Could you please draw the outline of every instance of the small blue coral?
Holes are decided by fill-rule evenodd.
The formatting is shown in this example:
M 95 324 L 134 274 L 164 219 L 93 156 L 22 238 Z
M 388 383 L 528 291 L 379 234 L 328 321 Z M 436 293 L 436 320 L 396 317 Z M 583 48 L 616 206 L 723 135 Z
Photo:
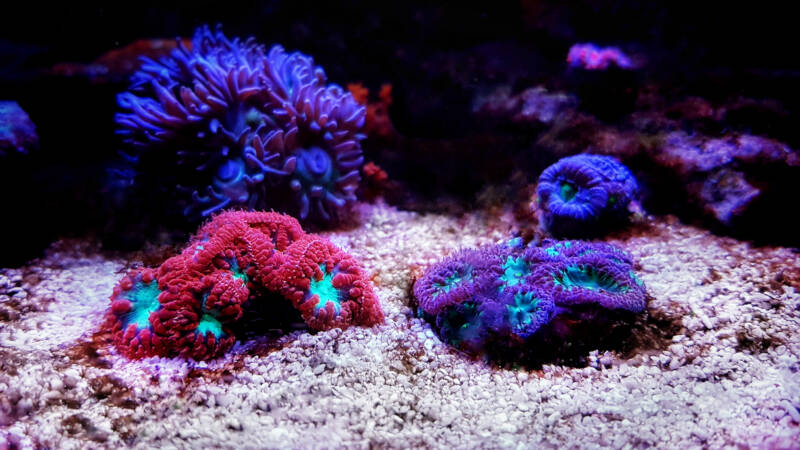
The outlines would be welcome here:
M 552 234 L 561 237 L 587 237 L 601 234 L 627 220 L 629 213 L 629 205 L 636 200 L 638 193 L 638 184 L 629 169 L 612 157 L 600 155 L 583 154 L 563 158 L 543 171 L 538 181 L 537 200 L 543 225 Z
M 219 30 L 202 27 L 197 30 L 189 48 L 179 41 L 178 48 L 159 60 L 144 58 L 142 66 L 132 77 L 130 90 L 117 96 L 122 111 L 115 116 L 119 134 L 128 145 L 127 158 L 131 164 L 164 174 L 165 190 L 174 190 L 176 183 L 186 195 L 182 200 L 187 216 L 208 216 L 225 208 L 274 209 L 290 212 L 301 218 L 326 223 L 340 221 L 346 207 L 354 202 L 363 160 L 360 142 L 364 137 L 360 132 L 365 120 L 365 108 L 356 102 L 352 95 L 337 85 L 327 85 L 324 71 L 309 57 L 300 53 L 287 53 L 278 44 L 269 50 L 251 40 L 229 39 Z M 146 177 L 155 178 L 153 173 L 142 173 Z

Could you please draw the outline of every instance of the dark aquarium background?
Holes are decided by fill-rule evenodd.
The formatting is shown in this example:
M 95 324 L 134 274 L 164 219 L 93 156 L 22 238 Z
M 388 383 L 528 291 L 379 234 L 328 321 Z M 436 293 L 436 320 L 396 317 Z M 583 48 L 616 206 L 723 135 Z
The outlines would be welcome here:
M 15 266 L 37 256 L 55 237 L 97 235 L 109 249 L 137 249 L 145 242 L 181 242 L 197 224 L 168 203 L 159 191 L 148 191 L 146 175 L 137 182 L 142 188 L 117 185 L 109 175 L 118 163 L 122 140 L 115 134 L 116 95 L 126 90 L 139 53 L 150 51 L 139 40 L 190 38 L 197 26 L 221 24 L 227 37 L 253 37 L 268 47 L 276 43 L 312 56 L 325 70 L 330 82 L 360 90 L 370 104 L 359 198 L 369 200 L 378 194 L 401 209 L 459 213 L 502 197 L 518 201 L 523 215 L 540 172 L 561 157 L 591 150 L 624 160 L 641 182 L 644 209 L 653 214 L 675 214 L 683 221 L 758 242 L 797 246 L 798 238 L 792 218 L 798 188 L 800 136 L 791 117 L 798 110 L 800 62 L 791 50 L 797 42 L 794 16 L 782 2 L 745 3 L 702 2 L 528 1 L 489 2 L 280 2 L 196 2 L 176 4 L 15 2 L 4 6 L 0 23 L 0 100 L 17 102 L 35 124 L 39 142 L 26 153 L 0 152 L 0 188 L 3 204 L 2 234 L 8 241 L 0 255 L 0 266 Z M 576 42 L 618 47 L 636 63 L 634 69 L 585 70 L 568 66 L 567 53 Z

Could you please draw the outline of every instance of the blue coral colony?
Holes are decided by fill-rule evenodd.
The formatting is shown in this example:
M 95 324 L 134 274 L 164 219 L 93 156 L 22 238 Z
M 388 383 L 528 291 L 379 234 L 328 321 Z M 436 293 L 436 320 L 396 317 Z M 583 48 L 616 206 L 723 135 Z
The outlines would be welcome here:
M 360 179 L 359 169 L 363 162 L 360 142 L 364 137 L 359 131 L 364 123 L 365 109 L 338 85 L 327 85 L 324 70 L 314 65 L 312 58 L 297 52 L 287 54 L 279 44 L 268 50 L 251 40 L 228 39 L 221 31 L 202 27 L 196 32 L 189 48 L 182 43 L 167 56 L 157 60 L 145 58 L 141 67 L 133 76 L 129 91 L 118 95 L 118 103 L 122 110 L 116 117 L 118 132 L 127 141 L 126 158 L 134 168 L 142 157 L 172 167 L 185 191 L 185 215 L 205 217 L 229 207 L 245 207 L 251 209 L 278 209 L 306 219 L 329 223 L 337 221 L 345 208 L 355 200 L 354 192 Z M 286 198 L 293 199 L 287 204 L 277 201 Z
M 461 250 L 430 267 L 413 287 L 421 316 L 429 320 L 442 339 L 469 353 L 484 354 L 490 344 L 508 349 L 534 345 L 545 340 L 549 342 L 568 340 L 577 327 L 585 328 L 615 320 L 630 321 L 646 309 L 645 285 L 634 272 L 632 259 L 626 252 L 610 244 L 581 241 L 566 241 L 546 240 L 539 244 L 522 245 L 521 239 L 517 238 L 508 242 L 476 249 Z

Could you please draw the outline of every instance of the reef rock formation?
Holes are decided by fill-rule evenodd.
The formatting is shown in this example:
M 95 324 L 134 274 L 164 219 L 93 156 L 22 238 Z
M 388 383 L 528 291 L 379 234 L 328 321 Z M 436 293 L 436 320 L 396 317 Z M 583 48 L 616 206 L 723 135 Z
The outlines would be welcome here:
M 327 240 L 304 232 L 297 221 L 291 217 L 273 212 L 224 212 L 201 228 L 182 253 L 167 260 L 158 269 L 138 268 L 125 275 L 114 289 L 106 322 L 117 348 L 128 357 L 179 356 L 201 360 L 219 356 L 230 348 L 236 339 L 231 326 L 242 318 L 248 302 L 262 302 L 270 292 L 280 294 L 299 310 L 310 328 L 320 330 L 358 325 L 369 326 L 382 322 L 383 314 L 368 278 L 354 259 Z
M 690 136 L 682 132 L 674 132 L 665 136 L 664 144 L 652 153 L 653 162 L 666 171 L 685 189 L 690 204 L 701 210 L 711 220 L 727 228 L 752 227 L 754 221 L 762 221 L 781 212 L 797 186 L 797 178 L 800 174 L 800 155 L 786 145 L 771 139 L 749 135 L 732 135 L 720 138 L 712 138 L 701 136 Z

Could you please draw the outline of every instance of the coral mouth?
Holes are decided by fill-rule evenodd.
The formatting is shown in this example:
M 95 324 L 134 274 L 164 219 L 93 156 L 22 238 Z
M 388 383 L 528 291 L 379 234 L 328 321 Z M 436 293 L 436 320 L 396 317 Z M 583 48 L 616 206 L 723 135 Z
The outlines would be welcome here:
M 624 294 L 629 290 L 628 286 L 621 285 L 616 281 L 612 275 L 600 269 L 591 266 L 571 265 L 559 272 L 554 278 L 554 284 L 565 290 L 571 290 L 578 288 L 592 290 L 599 290 L 614 293 Z
M 568 202 L 572 200 L 577 194 L 578 190 L 577 186 L 572 183 L 567 181 L 562 181 L 560 188 L 560 195 L 564 202 Z
M 328 303 L 334 304 L 333 305 L 336 316 L 340 313 L 341 307 L 341 303 L 339 291 L 333 286 L 333 280 L 335 273 L 326 271 L 326 264 L 322 263 L 319 267 L 323 274 L 322 280 L 311 279 L 308 293 L 308 297 L 318 296 L 318 301 L 314 309 L 316 313 L 321 309 L 325 308 Z
M 516 258 L 509 256 L 504 263 L 502 267 L 504 272 L 500 279 L 503 283 L 500 287 L 501 292 L 506 287 L 514 286 L 520 283 L 524 277 L 530 274 L 530 265 L 521 257 Z
M 150 327 L 149 317 L 151 313 L 159 309 L 160 305 L 158 298 L 161 292 L 156 281 L 154 280 L 148 283 L 141 281 L 136 283 L 131 291 L 124 298 L 131 302 L 131 311 L 123 317 L 124 324 L 135 324 L 138 328 L 142 329 Z
M 443 293 L 447 293 L 463 282 L 468 282 L 473 280 L 472 272 L 472 268 L 468 266 L 461 270 L 446 276 L 443 283 L 434 282 L 433 286 L 436 290 L 433 295 L 434 298 Z

